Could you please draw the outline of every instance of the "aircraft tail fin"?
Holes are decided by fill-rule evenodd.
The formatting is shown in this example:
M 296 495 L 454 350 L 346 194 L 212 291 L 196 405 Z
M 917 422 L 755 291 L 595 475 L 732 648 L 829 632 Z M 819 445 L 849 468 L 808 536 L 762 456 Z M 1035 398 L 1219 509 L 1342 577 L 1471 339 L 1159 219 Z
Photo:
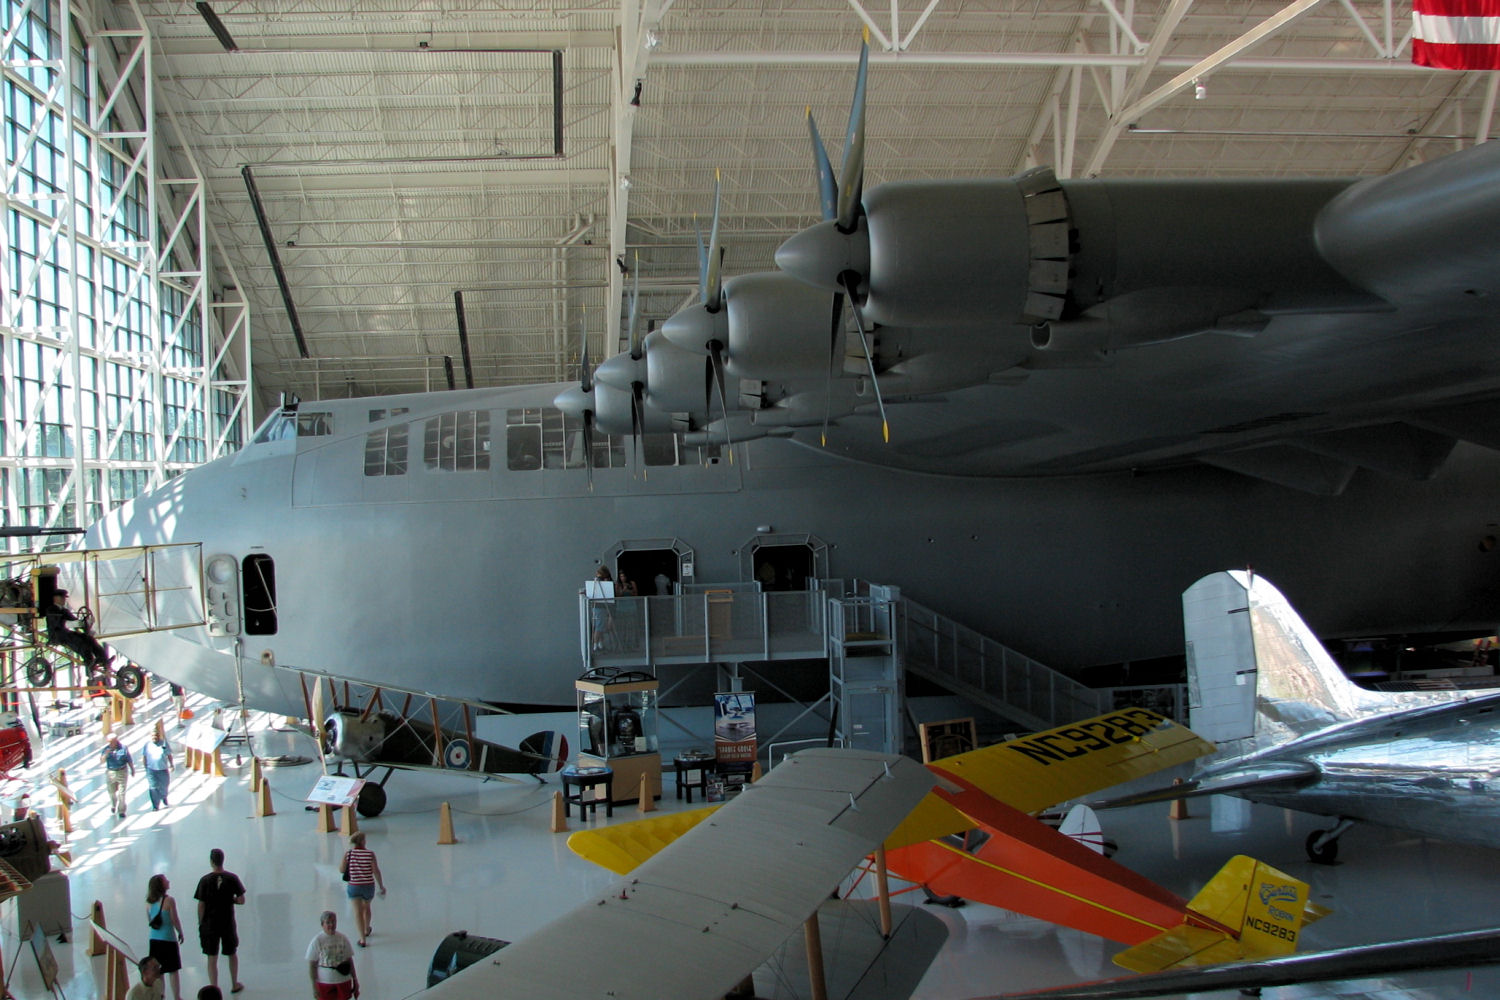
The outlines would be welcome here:
M 1114 956 L 1115 963 L 1136 972 L 1153 972 L 1167 969 L 1286 955 L 1295 951 L 1302 926 L 1329 913 L 1326 909 L 1308 901 L 1309 885 L 1249 856 L 1237 855 L 1189 902 L 1187 921 Z
M 1183 595 L 1191 729 L 1235 754 L 1248 748 L 1232 746 L 1237 741 L 1270 736 L 1293 738 L 1357 716 L 1370 709 L 1395 706 L 1394 698 L 1361 689 L 1348 680 L 1314 634 L 1279 591 L 1265 579 L 1244 571 L 1213 573 L 1194 584 Z M 1268 719 L 1274 719 L 1275 734 L 1269 732 Z

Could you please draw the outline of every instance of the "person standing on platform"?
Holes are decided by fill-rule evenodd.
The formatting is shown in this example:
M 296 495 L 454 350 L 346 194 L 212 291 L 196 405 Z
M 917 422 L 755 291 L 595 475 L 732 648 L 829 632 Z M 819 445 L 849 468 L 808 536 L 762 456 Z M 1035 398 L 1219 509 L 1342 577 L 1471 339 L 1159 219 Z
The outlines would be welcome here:
M 218 957 L 221 952 L 227 958 L 232 993 L 239 993 L 245 988 L 238 978 L 238 943 L 235 907 L 246 902 L 246 889 L 237 875 L 224 869 L 224 852 L 216 847 L 208 854 L 212 870 L 201 878 L 193 896 L 197 903 L 200 945 L 206 958 L 209 983 L 216 988 L 218 984 Z
M 144 749 L 143 758 L 149 795 L 153 811 L 168 804 L 167 799 L 171 772 L 174 766 L 171 748 L 165 737 L 162 721 L 157 720 L 154 736 Z
M 134 774 L 133 759 L 128 749 L 120 741 L 118 735 L 111 733 L 106 746 L 99 757 L 106 767 L 106 776 L 112 812 L 121 817 L 126 816 L 126 792 L 128 777 Z
M 180 943 L 185 939 L 175 901 L 167 892 L 171 885 L 165 874 L 153 874 L 148 882 L 147 911 L 149 934 L 149 955 L 160 963 L 161 972 L 168 978 L 172 988 L 173 1000 L 182 1000 L 180 981 Z
M 337 931 L 337 915 L 332 911 L 324 911 L 320 918 L 321 932 L 311 940 L 306 953 L 315 1000 L 348 1000 L 359 995 L 359 982 L 354 963 L 352 947 L 347 936 Z
M 350 836 L 350 846 L 343 859 L 340 870 L 347 878 L 347 895 L 352 904 L 359 934 L 358 946 L 365 947 L 372 932 L 371 916 L 372 904 L 377 884 L 381 895 L 385 895 L 386 890 L 375 853 L 365 847 L 365 833 L 359 830 Z

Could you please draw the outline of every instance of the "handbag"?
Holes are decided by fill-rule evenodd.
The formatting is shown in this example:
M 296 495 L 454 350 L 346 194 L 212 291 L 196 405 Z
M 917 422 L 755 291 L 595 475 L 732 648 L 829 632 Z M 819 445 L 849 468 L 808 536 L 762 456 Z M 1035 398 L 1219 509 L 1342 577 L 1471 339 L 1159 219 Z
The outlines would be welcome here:
M 353 966 L 352 959 L 346 958 L 333 968 L 338 974 L 347 976 L 352 972 Z
M 148 922 L 150 928 L 154 930 L 159 929 L 163 926 L 163 917 L 161 909 L 158 909 L 157 913 L 150 918 Z
M 348 867 L 349 855 L 347 851 L 341 862 L 341 879 L 346 883 L 350 881 L 349 866 Z

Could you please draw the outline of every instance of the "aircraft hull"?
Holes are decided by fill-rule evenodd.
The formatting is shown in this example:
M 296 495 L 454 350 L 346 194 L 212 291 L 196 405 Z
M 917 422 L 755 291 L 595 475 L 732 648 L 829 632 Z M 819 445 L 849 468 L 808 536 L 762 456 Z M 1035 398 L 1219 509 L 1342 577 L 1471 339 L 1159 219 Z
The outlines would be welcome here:
M 89 530 L 87 547 L 201 540 L 204 558 L 265 554 L 276 560 L 276 633 L 218 637 L 196 628 L 120 640 L 119 648 L 146 667 L 229 702 L 243 693 L 252 707 L 306 714 L 296 675 L 270 666 L 307 668 L 480 700 L 542 705 L 568 704 L 583 662 L 577 594 L 595 566 L 625 540 L 673 540 L 691 550 L 698 582 L 752 579 L 746 547 L 765 534 L 813 536 L 827 545 L 828 575 L 899 585 L 912 598 L 1059 669 L 1180 653 L 1179 593 L 1193 580 L 1224 565 L 1253 565 L 1302 595 L 1309 622 L 1324 635 L 1493 626 L 1500 589 L 1493 556 L 1478 543 L 1492 528 L 1500 454 L 1461 444 L 1431 483 L 1415 483 L 1360 473 L 1341 496 L 1320 498 L 1200 466 L 1151 473 L 1023 478 L 945 477 L 854 463 L 788 440 L 764 439 L 736 446 L 736 461 L 678 467 L 594 469 L 592 493 L 582 468 L 511 473 L 501 453 L 490 471 L 441 476 L 411 474 L 402 483 L 364 477 L 364 410 L 388 400 L 323 402 L 353 433 L 255 444 L 121 507 Z M 557 386 L 461 392 L 390 400 L 447 406 L 548 406 Z

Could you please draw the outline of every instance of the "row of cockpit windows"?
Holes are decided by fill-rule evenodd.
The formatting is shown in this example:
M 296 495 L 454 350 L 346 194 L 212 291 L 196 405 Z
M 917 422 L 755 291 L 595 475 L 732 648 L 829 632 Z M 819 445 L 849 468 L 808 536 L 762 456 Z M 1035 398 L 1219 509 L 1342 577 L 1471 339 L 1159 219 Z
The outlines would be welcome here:
M 510 409 L 505 412 L 506 469 L 513 471 L 584 469 L 586 443 L 594 469 L 627 467 L 626 438 L 598 433 L 586 437 L 583 422 L 551 407 Z M 492 449 L 491 414 L 487 410 L 445 412 L 421 421 L 423 467 L 429 470 L 455 472 L 489 470 Z M 367 477 L 405 475 L 410 465 L 409 424 L 400 423 L 370 432 L 366 440 L 364 470 Z M 698 449 L 683 449 L 673 434 L 643 435 L 639 451 L 647 466 L 668 466 L 699 461 Z M 371 420 L 386 419 L 386 411 L 371 411 Z

